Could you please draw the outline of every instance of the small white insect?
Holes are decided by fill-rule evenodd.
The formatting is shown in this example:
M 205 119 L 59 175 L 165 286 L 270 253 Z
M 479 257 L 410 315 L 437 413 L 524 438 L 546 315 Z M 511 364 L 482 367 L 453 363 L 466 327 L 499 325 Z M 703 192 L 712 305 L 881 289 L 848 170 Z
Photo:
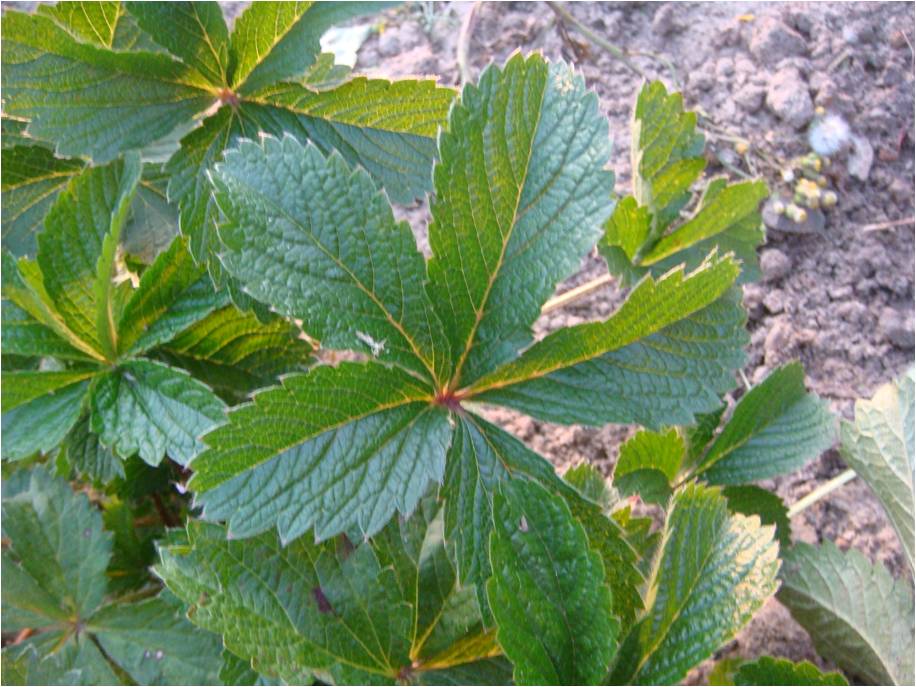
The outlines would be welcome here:
M 356 331 L 356 337 L 369 347 L 374 357 L 378 357 L 385 350 L 386 340 L 377 341 L 369 335 L 360 331 Z

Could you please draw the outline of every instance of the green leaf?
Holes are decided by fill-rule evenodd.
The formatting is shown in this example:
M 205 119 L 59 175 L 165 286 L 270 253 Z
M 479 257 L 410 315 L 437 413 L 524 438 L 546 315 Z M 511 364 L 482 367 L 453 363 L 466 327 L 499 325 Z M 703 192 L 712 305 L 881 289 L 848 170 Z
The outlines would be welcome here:
M 744 360 L 742 348 L 747 339 L 743 327 L 745 317 L 736 292 L 727 290 L 737 274 L 737 266 L 727 258 L 708 263 L 690 275 L 675 270 L 656 282 L 648 277 L 633 289 L 624 304 L 607 321 L 582 324 L 555 331 L 528 349 L 517 359 L 475 383 L 469 391 L 483 401 L 507 405 L 545 420 L 569 424 L 639 423 L 651 427 L 692 422 L 695 413 L 708 411 L 720 405 L 719 394 L 734 386 L 733 372 Z
M 96 269 L 96 278 L 93 291 L 96 303 L 96 323 L 98 336 L 102 351 L 109 360 L 117 356 L 119 348 L 117 325 L 122 300 L 113 284 L 116 273 L 116 260 L 122 231 L 142 173 L 139 154 L 132 152 L 123 156 L 124 168 L 119 181 L 119 193 L 111 207 L 111 217 L 107 232 L 103 239 Z
M 106 448 L 102 446 L 97 435 L 91 432 L 89 415 L 87 412 L 70 431 L 65 440 L 64 448 L 67 461 L 79 476 L 88 476 L 91 480 L 103 484 L 107 484 L 116 478 L 125 476 L 123 461 Z
M 583 462 L 565 471 L 563 475 L 563 480 L 575 488 L 581 496 L 599 506 L 604 513 L 610 513 L 619 500 L 619 496 L 609 482 L 599 470 L 589 463 Z
M 44 216 L 55 199 L 73 177 L 80 173 L 86 163 L 82 160 L 56 157 L 49 148 L 33 144 L 28 138 L 30 144 L 4 148 L 0 154 L 0 166 L 2 170 L 2 243 L 3 247 L 18 256 L 34 256 L 37 245 L 35 235 L 42 229 Z
M 33 645 L 27 645 L 25 649 L 13 646 L 3 649 L 2 656 L 2 664 L 3 684 L 8 685 L 77 685 L 88 684 L 82 680 L 82 669 L 74 668 L 58 654 L 50 657 L 42 657 Z
M 766 379 L 743 396 L 721 432 L 700 460 L 695 472 L 711 484 L 739 484 L 772 477 L 798 469 L 832 445 L 836 436 L 836 422 L 826 402 L 805 391 L 803 367 L 797 363 L 791 363 L 775 370 Z
M 140 589 L 151 582 L 150 568 L 158 559 L 154 543 L 155 539 L 163 535 L 163 530 L 157 522 L 146 527 L 137 523 L 144 515 L 148 515 L 155 507 L 147 501 L 135 509 L 127 502 L 112 499 L 105 507 L 103 517 L 105 529 L 112 533 L 114 539 L 111 559 L 107 569 L 109 593 L 118 596 Z M 126 475 L 122 467 L 122 478 Z
M 257 687 L 277 685 L 281 684 L 280 682 L 262 675 L 253 670 L 249 662 L 242 659 L 225 649 L 223 655 L 223 666 L 220 671 L 219 676 L 222 685 L 235 685 L 242 687 L 253 685 Z M 294 680 L 298 684 L 308 684 L 308 677 Z
M 676 482 L 685 453 L 684 441 L 675 428 L 662 432 L 640 431 L 620 447 L 619 457 L 614 469 L 614 485 L 625 495 L 638 494 L 645 502 L 665 505 Z
M 191 605 L 190 617 L 195 624 L 221 634 L 227 650 L 250 659 L 256 672 L 286 680 L 300 681 L 303 670 L 314 671 L 332 683 L 373 683 L 393 680 L 403 666 L 408 666 L 412 617 L 411 606 L 401 599 L 393 567 L 382 567 L 369 545 L 340 549 L 335 541 L 318 544 L 303 536 L 284 548 L 273 532 L 242 541 L 227 541 L 224 528 L 193 522 L 189 526 L 189 545 L 163 548 L 158 573 L 174 593 Z
M 138 452 L 143 460 L 153 466 L 158 465 L 166 454 L 181 465 L 186 465 L 203 447 L 199 437 L 224 420 L 225 405 L 209 388 L 183 371 L 152 361 L 139 359 L 124 363 L 114 370 L 99 378 L 91 396 L 92 416 L 92 430 L 99 434 L 102 444 L 124 459 Z
M 755 217 L 754 225 L 760 227 L 760 220 L 757 211 L 761 201 L 768 197 L 768 190 L 764 182 L 747 182 L 726 186 L 724 180 L 718 180 L 710 185 L 696 214 L 676 230 L 662 237 L 646 255 L 643 262 L 648 265 L 657 263 L 699 242 L 726 231 L 742 222 L 749 216 Z
M 104 167 L 89 168 L 72 182 L 65 193 L 61 194 L 45 218 L 46 229 L 39 235 L 37 261 L 44 289 L 66 327 L 87 345 L 108 356 L 112 356 L 111 305 L 111 269 L 120 232 L 140 174 L 139 162 L 134 155 L 130 160 L 116 162 Z
M 753 662 L 744 663 L 738 670 L 735 676 L 735 685 L 813 685 L 817 686 L 840 685 L 849 685 L 842 675 L 836 672 L 823 673 L 811 663 L 807 661 L 795 663 L 787 660 L 764 656 Z
M 119 350 L 123 354 L 139 355 L 158 345 L 169 342 L 179 333 L 205 318 L 228 301 L 225 295 L 215 292 L 203 268 L 196 267 L 184 240 L 179 238 L 144 271 L 138 286 L 125 306 L 117 324 Z
M 165 170 L 170 176 L 168 184 L 168 196 L 180 207 L 180 225 L 182 234 L 188 238 L 190 251 L 197 262 L 206 262 L 218 249 L 218 241 L 216 233 L 216 219 L 217 211 L 208 174 L 213 164 L 222 159 L 223 151 L 241 137 L 257 139 L 258 125 L 245 116 L 247 108 L 234 109 L 229 106 L 223 106 L 213 115 L 205 119 L 200 127 L 193 130 L 180 140 L 180 148 L 165 165 Z
M 3 600 L 3 632 L 16 631 L 26 628 L 41 628 L 55 636 L 65 637 L 75 630 L 75 623 L 86 620 L 100 605 L 106 589 L 105 571 L 111 552 L 110 536 L 102 530 L 102 516 L 92 507 L 84 494 L 74 494 L 64 479 L 52 477 L 40 466 L 28 473 L 26 488 L 11 498 L 4 495 L 2 507 L 3 537 L 10 542 L 3 552 L 2 596 Z
M 107 162 L 123 151 L 134 149 L 161 138 L 181 123 L 207 108 L 215 97 L 204 89 L 205 84 L 190 68 L 164 55 L 145 52 L 116 52 L 88 43 L 80 42 L 48 16 L 9 11 L 4 14 L 2 59 L 4 66 L 2 78 L 5 113 L 30 119 L 28 131 L 31 135 L 56 142 L 58 154 L 66 156 L 88 155 L 97 163 Z
M 363 14 L 372 13 L 391 5 L 391 3 L 365 2 L 341 2 L 337 3 L 319 2 L 261 2 L 250 5 L 236 20 L 229 47 L 231 80 L 232 88 L 243 94 L 250 94 L 265 86 L 278 82 L 295 80 L 303 75 L 319 55 L 321 35 L 333 25 Z
M 721 418 L 729 406 L 723 403 L 720 407 L 709 413 L 698 415 L 694 424 L 684 428 L 684 435 L 687 446 L 687 454 L 685 459 L 686 465 L 696 465 L 715 436 L 720 424 Z
M 501 485 L 494 498 L 493 512 L 494 528 L 489 547 L 494 576 L 486 583 L 489 602 L 498 626 L 497 639 L 514 667 L 514 681 L 518 684 L 594 684 L 604 676 L 615 653 L 619 624 L 612 615 L 610 590 L 604 585 L 605 573 L 600 556 L 589 548 L 585 533 L 562 500 L 532 482 L 512 481 Z
M 849 674 L 857 676 L 869 684 L 887 684 L 908 685 L 914 680 L 914 605 L 911 581 L 905 580 L 895 581 L 883 565 L 873 565 L 857 549 L 842 553 L 830 540 L 817 547 L 800 543 L 783 553 L 784 567 L 781 575 L 782 583 L 778 598 L 790 611 L 793 617 L 810 635 L 819 654 L 835 663 Z
M 9 253 L 4 250 L 2 271 L 3 279 L 3 296 L 27 313 L 36 321 L 56 334 L 74 349 L 78 350 L 81 355 L 69 354 L 61 357 L 97 361 L 102 361 L 103 357 L 94 347 L 81 339 L 68 327 L 63 318 L 56 310 L 51 298 L 44 287 L 41 271 L 37 263 L 21 257 L 18 261 Z M 31 333 L 45 338 L 47 333 L 37 330 Z
M 91 639 L 85 636 L 72 638 L 53 654 L 47 655 L 46 648 L 31 640 L 3 649 L 3 672 L 4 684 L 44 685 L 107 685 L 118 684 L 119 679 Z M 18 662 L 8 674 L 10 659 Z
M 512 665 L 504 657 L 499 656 L 432 671 L 423 671 L 418 677 L 418 685 L 453 685 L 458 686 L 475 684 L 484 685 L 512 685 Z
M 445 480 L 440 493 L 445 500 L 445 532 L 448 539 L 455 542 L 460 579 L 467 584 L 481 584 L 490 576 L 491 568 L 488 554 L 489 538 L 493 527 L 491 515 L 493 494 L 500 483 L 516 478 L 531 479 L 550 485 L 556 485 L 558 481 L 553 468 L 544 458 L 532 451 L 514 437 L 471 413 L 456 416 L 456 425 L 447 457 Z
M 303 84 L 282 84 L 264 91 L 250 104 L 243 105 L 242 110 L 265 130 L 276 135 L 287 132 L 301 140 L 309 139 L 326 154 L 337 150 L 351 166 L 362 166 L 396 203 L 409 203 L 431 189 L 431 164 L 436 155 L 436 139 L 440 128 L 444 127 L 449 108 L 456 95 L 451 88 L 439 86 L 432 79 L 401 79 L 394 81 L 357 77 L 334 88 L 317 92 Z
M 2 376 L 2 410 L 5 412 L 34 400 L 40 397 L 53 394 L 59 390 L 86 379 L 93 377 L 97 371 L 91 370 L 41 371 L 24 371 L 8 372 Z
M 95 2 L 59 2 L 52 6 L 40 5 L 36 11 L 54 19 L 56 23 L 64 28 L 81 42 L 85 42 L 105 47 L 112 47 L 117 29 L 121 12 L 121 2 Z
M 185 619 L 181 605 L 169 602 L 160 597 L 131 604 L 113 604 L 99 610 L 87 624 L 86 630 L 93 633 L 107 656 L 113 660 L 138 684 L 219 684 L 218 674 L 221 666 L 221 642 L 217 636 L 198 629 Z
M 265 138 L 261 144 L 242 142 L 213 172 L 217 201 L 228 220 L 219 228 L 224 247 L 220 257 L 225 268 L 256 298 L 270 304 L 283 316 L 302 319 L 304 329 L 321 341 L 323 347 L 360 350 L 384 360 L 391 360 L 436 379 L 447 360 L 446 343 L 423 287 L 427 271 L 408 224 L 395 222 L 388 204 L 363 170 L 351 171 L 337 154 L 325 159 L 314 146 L 304 147 L 290 136 L 282 139 Z
M 2 320 L 0 349 L 4 355 L 17 355 L 42 357 L 46 356 L 83 361 L 92 361 L 83 352 L 73 347 L 52 330 L 39 322 L 26 311 L 11 301 L 2 300 Z
M 84 378 L 61 388 L 55 389 L 2 413 L 2 455 L 5 460 L 20 460 L 26 458 L 37 452 L 47 453 L 61 442 L 79 418 L 83 400 L 86 395 L 90 382 Z M 7 402 L 5 389 L 9 379 L 13 373 L 4 373 L 2 377 L 4 384 L 4 407 Z M 52 373 L 20 373 L 24 374 L 54 374 Z M 85 378 L 89 373 L 79 373 Z
M 12 148 L 18 146 L 38 146 L 43 147 L 49 150 L 53 148 L 49 143 L 33 138 L 26 133 L 26 128 L 28 124 L 27 120 L 19 119 L 15 119 L 2 114 L 0 117 L 0 127 L 2 127 L 2 136 L 0 136 L 0 146 L 3 149 Z
M 331 53 L 321 53 L 299 82 L 310 89 L 318 91 L 331 90 L 343 84 L 351 74 L 351 67 L 349 66 L 335 63 L 335 55 Z
M 218 86 L 227 85 L 229 35 L 220 5 L 216 2 L 167 2 L 127 3 L 126 8 L 136 19 L 140 27 L 160 45 L 177 57 L 185 64 L 192 67 L 210 83 Z
M 759 518 L 727 513 L 725 500 L 718 489 L 690 483 L 675 494 L 669 507 L 660 557 L 653 574 L 647 595 L 650 607 L 645 618 L 634 627 L 620 648 L 620 656 L 611 677 L 615 684 L 675 684 L 684 678 L 690 669 L 707 658 L 738 631 L 777 589 L 776 576 L 779 567 L 778 546 L 772 537 L 773 527 L 761 527 Z
M 912 368 L 896 382 L 882 386 L 871 400 L 857 400 L 855 408 L 855 423 L 842 422 L 841 431 L 841 456 L 869 485 L 878 497 L 897 533 L 912 571 L 916 569 L 914 561 L 914 380 L 916 373 Z
M 127 223 L 122 232 L 121 243 L 125 253 L 138 259 L 146 265 L 152 263 L 159 254 L 168 248 L 178 233 L 179 218 L 177 206 L 168 203 L 167 188 L 169 177 L 161 164 L 145 164 Z
M 434 255 L 429 264 L 430 292 L 449 339 L 454 360 L 453 388 L 470 384 L 512 357 L 532 340 L 531 327 L 557 284 L 577 269 L 581 259 L 600 237 L 600 226 L 611 209 L 612 173 L 603 169 L 611 152 L 606 121 L 599 111 L 596 95 L 586 92 L 582 78 L 562 64 L 548 65 L 542 57 L 515 55 L 500 69 L 492 65 L 481 75 L 479 86 L 466 85 L 460 103 L 451 110 L 448 129 L 439 140 L 441 163 L 433 170 L 436 195 L 431 207 L 433 220 L 428 234 Z
M 621 278 L 624 285 L 635 282 L 648 271 L 656 278 L 681 263 L 692 271 L 716 248 L 721 255 L 731 251 L 743 264 L 739 284 L 759 278 L 756 249 L 765 238 L 758 205 L 769 194 L 765 183 L 753 181 L 729 185 L 725 179 L 714 179 L 708 183 L 692 216 L 677 227 L 671 228 L 692 198 L 691 187 L 705 169 L 704 140 L 696 131 L 696 113 L 684 112 L 680 93 L 668 94 L 661 81 L 645 84 L 637 99 L 632 125 L 633 196 L 621 200 L 607 224 L 599 248 L 613 273 Z
M 688 270 L 701 263 L 714 248 L 721 254 L 731 252 L 742 264 L 742 271 L 737 283 L 742 284 L 759 280 L 761 275 L 758 264 L 757 249 L 764 241 L 765 235 L 761 216 L 757 209 L 761 201 L 768 196 L 768 190 L 762 182 L 747 182 L 730 185 L 723 179 L 715 179 L 709 182 L 700 200 L 697 212 L 675 231 L 663 237 L 654 250 L 643 261 L 651 273 L 660 274 L 677 265 L 685 264 Z
M 637 571 L 642 575 L 647 577 L 651 573 L 650 568 L 654 561 L 654 553 L 659 543 L 661 536 L 661 531 L 655 530 L 653 519 L 649 517 L 633 517 L 629 505 L 612 512 L 612 518 L 620 527 L 623 531 L 624 539 L 631 549 L 636 552 L 637 558 L 636 563 Z M 642 610 L 644 606 L 641 598 L 634 608 Z M 618 602 L 615 598 L 615 607 Z
M 195 473 L 189 485 L 207 518 L 228 520 L 233 537 L 250 536 L 276 525 L 283 541 L 290 541 L 313 527 L 318 541 L 355 527 L 369 536 L 380 530 L 396 511 L 409 516 L 431 481 L 440 482 L 445 469 L 445 457 L 451 432 L 445 410 L 431 404 L 431 392 L 409 373 L 374 362 L 315 367 L 307 373 L 286 376 L 281 386 L 255 394 L 253 402 L 230 412 L 227 423 L 204 438 L 209 448 L 193 461 Z
M 626 626 L 631 625 L 644 608 L 640 592 L 645 580 L 637 566 L 639 553 L 628 540 L 627 533 L 616 520 L 608 517 L 599 504 L 565 491 L 563 495 L 572 514 L 585 531 L 591 549 L 598 553 L 604 563 L 605 573 L 605 582 L 612 592 L 612 608 L 614 616 Z
M 729 511 L 746 515 L 758 515 L 763 525 L 776 525 L 776 538 L 782 548 L 790 546 L 791 542 L 791 525 L 786 506 L 778 495 L 763 488 L 752 485 L 725 486 L 723 493 L 728 502 Z
M 394 568 L 402 598 L 414 605 L 414 616 L 410 653 L 414 670 L 422 672 L 452 667 L 499 654 L 494 631 L 484 629 L 476 589 L 472 586 L 460 586 L 455 567 L 450 556 L 451 547 L 444 535 L 443 518 L 437 500 L 429 498 L 422 502 L 416 514 L 405 522 L 393 521 L 373 540 L 373 547 L 381 565 Z
M 631 127 L 632 138 L 631 153 L 634 171 L 633 178 L 634 196 L 640 206 L 647 208 L 652 218 L 652 228 L 650 235 L 658 236 L 678 214 L 690 197 L 689 188 L 706 167 L 703 155 L 704 138 L 696 132 L 696 113 L 683 111 L 682 95 L 677 93 L 669 95 L 661 82 L 655 81 L 644 85 L 637 99 Z
M 298 328 L 278 316 L 266 325 L 251 313 L 244 313 L 232 306 L 227 306 L 212 313 L 171 340 L 159 354 L 172 364 L 182 367 L 225 397 L 241 398 L 258 389 L 275 384 L 282 373 L 304 371 L 306 364 L 311 362 L 312 347 L 300 337 Z

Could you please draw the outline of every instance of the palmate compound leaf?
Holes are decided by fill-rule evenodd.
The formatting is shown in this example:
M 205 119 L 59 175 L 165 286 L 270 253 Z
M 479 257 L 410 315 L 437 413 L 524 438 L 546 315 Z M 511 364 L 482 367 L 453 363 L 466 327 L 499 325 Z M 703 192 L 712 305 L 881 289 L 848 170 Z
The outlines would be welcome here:
M 909 579 L 895 581 L 882 564 L 872 564 L 856 549 L 843 553 L 830 541 L 816 547 L 801 543 L 784 552 L 784 567 L 780 576 L 782 581 L 778 597 L 811 637 L 819 654 L 834 662 L 849 674 L 857 676 L 869 684 L 910 685 L 914 679 L 914 607 L 912 583 Z
M 328 158 L 290 137 L 239 144 L 211 174 L 224 220 L 220 227 L 222 265 L 251 294 L 282 314 L 302 320 L 303 329 L 327 347 L 354 349 L 378 360 L 288 376 L 281 387 L 255 395 L 253 403 L 230 413 L 228 424 L 204 438 L 209 448 L 194 461 L 191 486 L 208 519 L 228 519 L 233 536 L 249 536 L 276 525 L 284 542 L 313 528 L 320 540 L 354 527 L 370 534 L 379 530 L 396 510 L 408 515 L 430 481 L 441 482 L 446 463 L 465 482 L 445 488 L 462 505 L 445 516 L 449 532 L 490 521 L 472 510 L 472 503 L 485 509 L 494 484 L 511 465 L 500 466 L 461 415 L 461 402 L 499 401 L 531 384 L 572 376 L 585 381 L 594 365 L 605 368 L 571 403 L 561 393 L 531 405 L 551 418 L 561 411 L 566 422 L 672 422 L 719 406 L 717 392 L 732 385 L 731 371 L 742 362 L 744 315 L 730 286 L 739 270 L 730 259 L 712 257 L 690 275 L 676 269 L 658 280 L 647 278 L 610 320 L 556 333 L 470 387 L 456 390 L 463 353 L 454 351 L 427 290 L 426 267 L 407 226 L 396 222 L 364 171 L 351 172 L 335 154 Z M 598 136 L 600 116 L 578 81 L 562 66 L 549 67 L 539 58 L 512 57 L 504 73 L 492 66 L 487 77 L 493 97 L 501 101 L 500 83 L 515 94 L 509 118 L 535 119 L 528 108 L 548 119 L 572 112 L 589 123 L 587 145 L 579 145 L 568 131 L 570 124 L 539 130 L 525 151 L 545 147 L 557 158 L 544 163 L 556 175 L 540 182 L 516 193 L 543 192 L 525 213 L 508 213 L 506 228 L 489 219 L 436 259 L 457 280 L 463 252 L 474 235 L 505 237 L 501 232 L 535 225 L 551 236 L 566 226 L 562 213 L 542 217 L 541 198 L 584 213 L 597 201 L 588 194 L 610 182 L 599 155 L 608 149 Z M 443 144 L 438 184 L 447 192 L 437 212 L 452 206 L 456 215 L 478 212 L 467 176 L 504 178 L 504 165 L 521 163 L 496 143 L 507 120 L 507 103 L 488 109 L 476 103 L 455 105 L 453 116 L 471 142 L 492 136 L 493 154 L 468 159 L 457 138 Z M 503 263 L 519 283 L 541 291 L 543 254 L 529 246 Z M 471 529 L 459 545 L 461 578 L 486 579 L 486 563 L 472 551 L 489 530 Z M 518 327 L 516 302 L 489 300 L 487 321 L 512 320 Z M 499 264 L 489 272 L 467 269 L 468 289 L 502 277 Z M 544 98 L 519 100 L 518 91 L 528 82 L 543 86 Z M 479 330 L 472 328 L 467 346 L 475 347 Z M 523 472 L 534 469 L 525 457 Z
M 776 370 L 742 397 L 720 433 L 697 462 L 691 473 L 713 484 L 735 485 L 769 478 L 798 469 L 832 445 L 836 436 L 836 422 L 825 401 L 805 391 L 803 367 L 798 363 L 791 363 Z
M 501 484 L 494 497 L 493 512 L 494 529 L 489 542 L 493 576 L 487 583 L 488 600 L 498 626 L 497 639 L 514 666 L 515 684 L 596 684 L 605 676 L 615 652 L 619 623 L 612 615 L 610 590 L 605 584 L 605 572 L 601 557 L 589 547 L 585 532 L 573 517 L 562 498 L 531 482 L 515 480 Z
M 708 657 L 740 629 L 777 589 L 776 577 L 779 567 L 778 546 L 773 539 L 773 528 L 761 526 L 758 518 L 728 513 L 726 501 L 717 488 L 690 483 L 674 494 L 669 506 L 659 558 L 649 582 L 646 615 L 630 632 L 622 644 L 610 679 L 616 684 L 676 684 L 693 667 Z
M 88 156 L 98 163 L 108 161 L 123 151 L 144 148 L 187 128 L 201 115 L 204 125 L 186 135 L 166 169 L 171 176 L 169 198 L 180 207 L 182 233 L 191 238 L 191 250 L 197 261 L 209 261 L 215 249 L 215 212 L 206 175 L 211 164 L 241 136 L 255 137 L 262 131 L 276 135 L 287 132 L 316 144 L 324 151 L 338 150 L 349 163 L 362 165 L 397 201 L 408 202 L 430 189 L 436 135 L 446 116 L 455 91 L 437 86 L 433 80 L 408 79 L 395 82 L 358 78 L 315 91 L 310 71 L 320 56 L 320 35 L 334 23 L 386 7 L 387 3 L 353 2 L 258 2 L 242 12 L 230 37 L 217 3 L 68 3 L 30 15 L 9 11 L 3 29 L 3 84 L 5 112 L 30 120 L 29 133 L 52 141 L 61 155 Z M 217 262 L 210 263 L 215 279 L 222 279 Z M 208 115 L 213 105 L 225 105 L 214 115 Z M 236 289 L 240 304 L 245 297 Z
M 746 663 L 740 666 L 734 676 L 734 685 L 802 685 L 821 686 L 836 685 L 840 686 L 849 684 L 840 673 L 834 672 L 824 673 L 807 660 L 796 663 L 787 660 L 764 656 L 755 661 Z
M 87 169 L 58 197 L 41 237 L 38 259 L 16 261 L 4 253 L 3 354 L 39 356 L 49 355 L 81 363 L 66 372 L 30 371 L 4 373 L 3 458 L 22 459 L 37 451 L 47 452 L 61 442 L 82 415 L 91 409 L 90 436 L 81 424 L 67 443 L 77 469 L 98 479 L 118 474 L 122 468 L 107 451 L 110 447 L 120 460 L 139 452 L 144 461 L 156 466 L 166 454 L 184 464 L 200 449 L 199 436 L 223 420 L 225 405 L 208 387 L 185 372 L 138 355 L 155 355 L 155 349 L 228 303 L 225 295 L 216 293 L 202 269 L 195 266 L 182 239 L 178 239 L 145 270 L 137 289 L 116 281 L 117 241 L 140 177 L 138 160 L 132 154 L 127 161 Z M 250 325 L 249 333 L 256 336 L 263 329 Z M 211 349 L 200 354 L 204 359 L 219 352 Z
M 895 382 L 881 387 L 871 400 L 860 400 L 855 403 L 855 423 L 843 422 L 841 428 L 841 456 L 869 485 L 878 497 L 897 533 L 912 571 L 916 570 L 914 562 L 914 416 L 914 381 L 916 374 L 912 368 Z
M 101 515 L 91 507 L 85 495 L 73 493 L 66 481 L 51 476 L 41 467 L 30 472 L 21 491 L 10 498 L 6 493 L 3 499 L 3 536 L 10 544 L 3 552 L 3 631 L 7 632 L 30 628 L 44 628 L 60 637 L 73 630 L 72 622 L 89 618 L 101 605 L 106 589 L 105 571 L 111 552 L 110 535 L 103 532 Z
M 195 521 L 188 526 L 188 543 L 176 543 L 161 549 L 161 563 L 156 569 L 170 589 L 192 606 L 189 616 L 194 623 L 222 634 L 227 648 L 266 677 L 301 682 L 308 671 L 328 683 L 392 683 L 396 680 L 424 682 L 426 674 L 441 678 L 448 669 L 460 665 L 473 672 L 475 664 L 494 653 L 493 635 L 482 630 L 473 590 L 457 587 L 455 572 L 445 552 L 440 519 L 436 517 L 435 502 L 429 499 L 418 514 L 406 522 L 392 521 L 376 540 L 353 545 L 345 536 L 319 544 L 304 536 L 284 547 L 273 531 L 245 541 L 227 540 L 224 528 Z
M 680 93 L 669 94 L 660 81 L 645 84 L 637 99 L 632 120 L 633 195 L 620 200 L 607 224 L 599 248 L 611 271 L 626 284 L 633 283 L 648 271 L 657 277 L 676 265 L 686 263 L 687 269 L 694 269 L 716 246 L 720 252 L 733 252 L 743 265 L 739 283 L 759 279 L 756 249 L 765 239 L 758 205 L 769 194 L 764 182 L 753 181 L 730 184 L 719 178 L 709 181 L 692 215 L 676 227 L 676 221 L 691 200 L 691 187 L 705 169 L 704 138 L 696 132 L 696 113 L 684 111 Z
M 2 603 L 4 632 L 17 632 L 28 627 L 34 632 L 17 651 L 35 647 L 61 670 L 78 672 L 80 684 L 113 684 L 121 681 L 112 668 L 139 684 L 215 683 L 219 662 L 219 638 L 197 629 L 183 618 L 183 608 L 166 594 L 135 603 L 106 602 L 106 571 L 111 555 L 111 535 L 103 530 L 102 517 L 83 494 L 74 493 L 67 482 L 38 467 L 20 477 L 12 489 L 5 486 L 3 501 L 3 537 L 10 545 L 3 551 Z

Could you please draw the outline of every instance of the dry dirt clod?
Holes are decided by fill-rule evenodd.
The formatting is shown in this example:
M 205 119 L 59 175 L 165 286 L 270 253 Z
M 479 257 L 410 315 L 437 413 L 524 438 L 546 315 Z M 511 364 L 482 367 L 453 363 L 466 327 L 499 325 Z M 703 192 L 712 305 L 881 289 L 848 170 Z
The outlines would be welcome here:
M 761 87 L 755 84 L 746 84 L 735 93 L 733 97 L 736 104 L 749 113 L 754 113 L 760 110 L 764 100 L 765 90 Z
M 652 29 L 655 34 L 660 37 L 665 37 L 682 31 L 683 27 L 678 22 L 675 15 L 675 8 L 673 4 L 663 4 L 656 12 L 652 21 Z
M 772 248 L 762 251 L 760 258 L 760 266 L 764 281 L 769 282 L 779 281 L 788 275 L 792 267 L 791 259 L 784 253 L 778 249 Z
M 813 103 L 806 83 L 798 69 L 791 67 L 784 67 L 771 76 L 767 90 L 766 101 L 769 108 L 779 118 L 794 128 L 799 129 L 808 124 L 814 116 L 815 112 Z
M 879 328 L 884 338 L 894 345 L 904 350 L 912 350 L 914 346 L 914 322 L 913 311 L 910 307 L 907 312 L 891 307 L 884 307 L 878 322 Z
M 762 65 L 774 66 L 787 57 L 806 55 L 807 51 L 807 44 L 802 36 L 774 17 L 763 17 L 756 22 L 752 36 L 749 43 L 749 50 Z

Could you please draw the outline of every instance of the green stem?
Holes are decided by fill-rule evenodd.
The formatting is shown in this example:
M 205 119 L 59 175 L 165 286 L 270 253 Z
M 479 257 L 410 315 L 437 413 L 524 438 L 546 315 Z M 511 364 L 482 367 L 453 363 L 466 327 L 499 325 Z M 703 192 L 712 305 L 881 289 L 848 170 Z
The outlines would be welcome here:
M 797 515 L 815 503 L 853 479 L 857 476 L 854 470 L 848 468 L 847 470 L 821 485 L 795 503 L 788 511 L 788 517 L 791 518 Z

